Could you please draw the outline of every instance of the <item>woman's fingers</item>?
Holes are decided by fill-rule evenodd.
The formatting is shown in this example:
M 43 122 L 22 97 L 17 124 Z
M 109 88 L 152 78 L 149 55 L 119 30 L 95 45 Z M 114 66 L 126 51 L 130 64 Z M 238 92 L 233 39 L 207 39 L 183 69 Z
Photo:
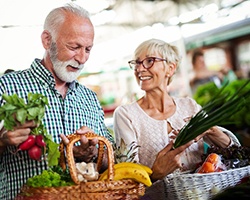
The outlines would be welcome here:
M 191 140 L 191 141 L 175 149 L 174 152 L 175 150 L 177 154 L 181 153 L 182 152 L 187 148 L 194 143 L 194 140 Z
M 170 151 L 173 147 L 173 141 L 170 141 L 168 145 L 162 149 L 159 153 L 160 154 L 164 155 Z

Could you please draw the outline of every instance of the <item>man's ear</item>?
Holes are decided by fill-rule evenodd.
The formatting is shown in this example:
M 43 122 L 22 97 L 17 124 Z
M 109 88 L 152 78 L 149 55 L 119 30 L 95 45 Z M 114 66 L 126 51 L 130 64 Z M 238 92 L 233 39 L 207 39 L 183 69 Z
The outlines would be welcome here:
M 46 30 L 44 30 L 41 35 L 41 38 L 43 46 L 46 50 L 49 49 L 51 44 L 52 40 L 51 34 Z

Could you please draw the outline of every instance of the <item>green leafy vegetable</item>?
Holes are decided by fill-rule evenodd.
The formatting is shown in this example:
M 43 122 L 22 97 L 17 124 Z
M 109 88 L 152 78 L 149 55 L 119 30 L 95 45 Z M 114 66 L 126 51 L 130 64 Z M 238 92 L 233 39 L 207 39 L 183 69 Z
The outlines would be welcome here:
M 4 120 L 4 126 L 6 130 L 13 130 L 13 129 L 16 124 L 16 120 L 22 124 L 27 120 L 33 120 L 38 124 L 39 124 L 44 116 L 45 110 L 45 106 L 49 106 L 48 101 L 46 97 L 41 94 L 38 94 L 28 93 L 28 100 L 27 105 L 24 100 L 25 99 L 19 98 L 17 94 L 10 95 L 4 94 L 2 94 L 2 98 L 7 102 L 0 108 L 0 120 Z
M 40 174 L 32 177 L 27 180 L 27 185 L 33 187 L 52 187 L 67 186 L 74 185 L 73 181 L 71 179 L 69 171 L 64 171 L 59 169 L 59 167 L 55 168 L 51 168 L 47 170 L 42 170 L 44 171 Z
M 226 86 L 222 87 L 216 95 L 205 105 L 202 108 L 197 114 L 193 116 L 187 124 L 182 128 L 177 136 L 174 145 L 174 149 L 194 139 L 201 134 L 210 128 L 219 124 L 221 125 L 230 123 L 229 118 L 235 113 L 239 111 L 249 103 L 250 99 L 250 91 L 243 91 L 244 87 L 245 87 L 249 84 L 250 80 L 248 80 L 244 85 L 235 92 L 235 94 L 231 95 L 228 93 L 223 93 Z
M 4 126 L 6 130 L 13 130 L 17 123 L 24 124 L 28 120 L 32 120 L 38 125 L 30 131 L 32 135 L 43 135 L 46 144 L 47 150 L 46 148 L 47 153 L 48 163 L 49 166 L 57 165 L 60 154 L 59 149 L 58 151 L 59 144 L 53 142 L 51 135 L 48 134 L 46 129 L 42 123 L 43 118 L 45 113 L 45 106 L 49 106 L 47 97 L 46 97 L 41 94 L 28 93 L 28 98 L 27 103 L 21 98 L 16 94 L 11 95 L 3 94 L 2 97 L 6 102 L 0 109 L 0 120 L 4 120 Z

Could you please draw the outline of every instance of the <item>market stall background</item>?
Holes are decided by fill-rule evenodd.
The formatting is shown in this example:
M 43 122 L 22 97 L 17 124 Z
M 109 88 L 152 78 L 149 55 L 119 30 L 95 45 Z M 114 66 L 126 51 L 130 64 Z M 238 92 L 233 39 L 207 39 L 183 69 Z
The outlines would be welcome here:
M 90 11 L 92 20 L 95 26 L 95 44 L 93 48 L 89 59 L 79 79 L 83 84 L 87 85 L 96 91 L 106 111 L 107 115 L 112 115 L 112 111 L 117 105 L 133 101 L 141 95 L 141 91 L 137 87 L 133 76 L 133 72 L 129 70 L 127 62 L 130 58 L 136 46 L 143 41 L 152 37 L 159 38 L 178 46 L 183 56 L 182 63 L 176 77 L 171 85 L 169 89 L 172 94 L 181 96 L 192 95 L 190 89 L 188 79 L 189 74 L 192 70 L 189 53 L 193 49 L 212 44 L 217 41 L 222 41 L 250 34 L 250 1 L 248 0 L 71 0 L 0 0 L 0 47 L 1 51 L 0 68 L 0 74 L 10 68 L 15 70 L 24 69 L 29 67 L 34 58 L 41 58 L 43 55 L 43 49 L 41 44 L 40 37 L 44 20 L 48 12 L 55 7 L 71 2 L 81 5 Z M 212 68 L 218 68 L 218 65 L 224 65 L 226 61 L 223 59 L 224 53 L 217 49 L 213 49 L 210 53 L 209 64 Z M 244 61 L 246 73 L 249 71 L 250 45 L 248 44 L 241 48 L 242 58 Z M 224 29 L 228 27 L 226 34 Z

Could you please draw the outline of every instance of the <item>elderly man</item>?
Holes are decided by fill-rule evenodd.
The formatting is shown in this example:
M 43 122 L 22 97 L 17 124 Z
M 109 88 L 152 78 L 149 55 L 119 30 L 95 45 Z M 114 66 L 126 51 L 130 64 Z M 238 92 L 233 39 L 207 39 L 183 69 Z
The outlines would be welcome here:
M 82 134 L 81 144 L 74 149 L 74 153 L 75 157 L 87 162 L 96 156 L 97 152 L 96 146 L 98 139 L 89 140 L 83 135 L 90 131 L 107 138 L 113 143 L 113 138 L 109 133 L 104 123 L 104 114 L 96 95 L 93 91 L 80 84 L 76 80 L 89 56 L 93 45 L 94 33 L 94 28 L 90 20 L 88 12 L 79 6 L 71 4 L 52 10 L 48 15 L 44 24 L 44 29 L 41 35 L 42 42 L 45 52 L 43 59 L 35 59 L 29 68 L 22 71 L 18 71 L 2 76 L 0 80 L 0 103 L 1 107 L 5 103 L 1 96 L 4 92 L 9 95 L 16 94 L 20 97 L 26 99 L 29 92 L 42 94 L 48 98 L 50 108 L 46 109 L 43 123 L 47 130 L 55 142 L 59 143 L 61 139 L 66 143 L 68 142 L 65 136 L 72 133 Z M 48 168 L 47 160 L 41 161 L 33 160 L 29 158 L 26 151 L 20 151 L 18 156 L 11 153 L 15 151 L 18 145 L 27 139 L 32 129 L 35 125 L 34 121 L 28 121 L 22 125 L 17 125 L 13 131 L 6 131 L 2 125 L 0 129 L 0 200 L 9 200 L 14 199 L 28 178 L 41 173 L 41 171 Z

